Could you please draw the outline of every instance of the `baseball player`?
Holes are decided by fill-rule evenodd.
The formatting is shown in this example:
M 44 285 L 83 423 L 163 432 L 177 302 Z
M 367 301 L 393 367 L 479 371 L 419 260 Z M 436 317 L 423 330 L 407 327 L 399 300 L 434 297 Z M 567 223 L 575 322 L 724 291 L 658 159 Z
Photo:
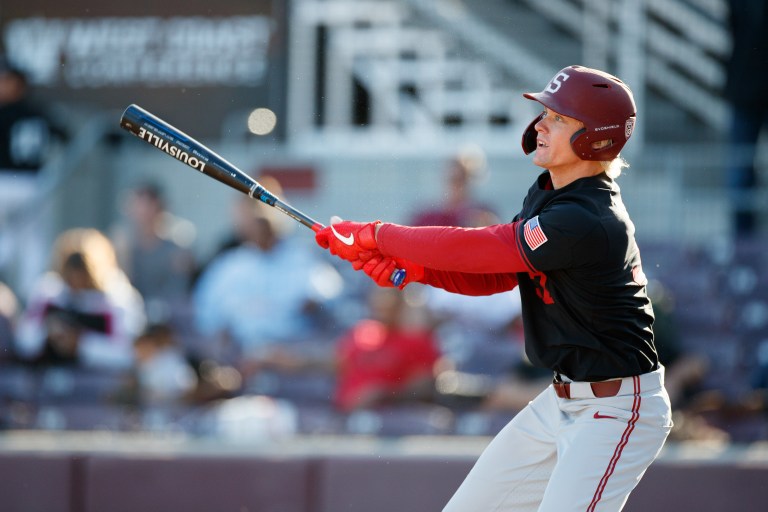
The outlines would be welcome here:
M 615 180 L 627 163 L 618 155 L 632 133 L 637 112 L 631 90 L 617 78 L 602 71 L 571 65 L 558 72 L 541 92 L 524 94 L 544 108 L 523 133 L 522 143 L 525 154 L 534 153 L 533 163 L 544 169 L 530 188 L 521 209 L 511 223 L 480 228 L 440 227 L 411 227 L 379 222 L 339 222 L 316 233 L 317 243 L 361 269 L 381 286 L 392 286 L 388 278 L 397 267 L 407 272 L 405 283 L 418 282 L 466 295 L 487 295 L 520 287 L 527 357 L 536 365 L 553 370 L 553 383 L 525 407 L 493 439 L 445 508 L 444 512 L 511 511 L 621 511 L 629 495 L 662 448 L 672 426 L 670 403 L 664 384 L 664 368 L 659 364 L 652 328 L 654 318 L 631 221 Z

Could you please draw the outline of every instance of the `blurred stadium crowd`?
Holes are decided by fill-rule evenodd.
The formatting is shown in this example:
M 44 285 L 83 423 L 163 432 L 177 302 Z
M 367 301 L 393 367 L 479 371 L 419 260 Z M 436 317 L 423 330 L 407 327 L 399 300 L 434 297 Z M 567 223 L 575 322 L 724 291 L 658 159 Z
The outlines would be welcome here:
M 57 230 L 50 250 L 38 235 L 47 228 L 25 220 L 32 215 L 29 202 L 39 187 L 37 172 L 62 153 L 43 151 L 49 141 L 66 148 L 71 135 L 27 93 L 32 88 L 19 62 L 4 61 L 0 70 L 0 197 L 4 228 L 0 238 L 0 348 L 0 429 L 95 430 L 138 432 L 181 432 L 196 436 L 255 438 L 308 434 L 379 435 L 492 435 L 550 382 L 552 376 L 529 365 L 524 354 L 516 293 L 470 299 L 412 285 L 403 293 L 379 288 L 314 246 L 310 234 L 293 232 L 282 214 L 245 197 L 231 201 L 226 212 L 210 212 L 228 220 L 213 249 L 203 256 L 192 247 L 194 224 L 170 204 L 163 183 L 148 179 L 119 192 L 119 214 L 110 226 L 99 228 L 96 220 Z M 765 210 L 735 207 L 729 236 L 692 244 L 670 237 L 640 243 L 657 317 L 656 336 L 676 417 L 672 439 L 746 443 L 768 439 L 768 241 L 759 220 Z M 441 202 L 415 204 L 404 216 L 410 223 L 479 226 L 505 221 L 501 206 L 477 198 L 474 189 L 487 164 L 481 153 L 456 151 L 441 164 L 442 182 L 427 185 L 440 191 Z M 737 146 L 755 151 L 767 108 L 738 102 L 748 94 L 731 84 L 726 90 L 736 98 L 734 112 L 762 115 L 757 121 L 735 116 L 734 123 L 757 125 L 752 135 L 730 128 Z M 764 169 L 736 170 L 729 190 L 737 205 L 747 205 Z M 254 177 L 280 197 L 284 184 L 275 175 L 259 174 Z M 765 24 L 757 26 L 763 44 L 761 75 L 767 56 Z M 402 2 L 424 14 L 430 2 Z M 733 160 L 755 162 L 754 152 Z M 18 221 L 25 229 L 6 229 Z
M 70 228 L 57 235 L 48 270 L 40 275 L 22 302 L 8 286 L 2 287 L 2 353 L 0 379 L 3 429 L 104 429 L 126 431 L 171 431 L 207 436 L 262 436 L 308 434 L 410 435 L 424 434 L 491 435 L 549 382 L 549 375 L 528 365 L 523 354 L 516 293 L 471 299 L 413 285 L 403 292 L 379 288 L 316 249 L 304 233 L 286 232 L 281 214 L 244 196 L 233 204 L 232 231 L 209 261 L 200 262 L 182 242 L 186 223 L 168 212 L 157 184 L 141 184 L 125 196 L 124 217 L 108 235 L 92 227 Z M 758 238 L 709 250 L 666 243 L 647 244 L 643 249 L 655 305 L 657 342 L 668 369 L 668 386 L 676 404 L 677 439 L 753 441 L 765 437 L 766 344 L 764 243 Z M 456 158 L 446 170 L 446 205 L 421 212 L 413 222 L 477 225 L 496 220 L 492 208 L 471 200 L 471 164 Z M 259 175 L 261 183 L 280 194 L 279 181 Z

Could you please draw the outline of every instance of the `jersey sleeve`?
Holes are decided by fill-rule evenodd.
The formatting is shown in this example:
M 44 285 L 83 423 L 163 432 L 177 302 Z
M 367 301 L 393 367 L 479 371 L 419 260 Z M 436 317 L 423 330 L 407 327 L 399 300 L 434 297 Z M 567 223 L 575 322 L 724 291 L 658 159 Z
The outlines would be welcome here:
M 532 271 L 544 271 L 568 268 L 593 261 L 598 263 L 607 252 L 607 240 L 598 217 L 585 208 L 573 203 L 568 203 L 547 207 L 534 217 L 517 223 L 517 239 L 519 252 Z

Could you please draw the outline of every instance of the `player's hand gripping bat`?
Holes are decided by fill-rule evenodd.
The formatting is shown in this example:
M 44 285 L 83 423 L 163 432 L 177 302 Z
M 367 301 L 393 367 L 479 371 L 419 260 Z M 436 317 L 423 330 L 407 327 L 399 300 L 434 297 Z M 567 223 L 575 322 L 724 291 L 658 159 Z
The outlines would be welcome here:
M 316 232 L 324 228 L 324 225 L 282 201 L 248 175 L 207 147 L 186 134 L 138 106 L 134 104 L 127 107 L 120 119 L 121 127 L 144 141 L 183 163 L 224 184 L 276 208 L 290 217 Z M 397 287 L 402 284 L 406 276 L 405 271 L 397 268 L 390 277 L 392 284 Z

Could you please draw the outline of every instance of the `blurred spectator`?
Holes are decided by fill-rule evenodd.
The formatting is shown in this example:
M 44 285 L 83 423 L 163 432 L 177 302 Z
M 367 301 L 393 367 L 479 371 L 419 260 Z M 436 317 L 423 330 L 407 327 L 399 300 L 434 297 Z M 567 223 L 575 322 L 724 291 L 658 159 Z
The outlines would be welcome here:
M 17 298 L 13 291 L 4 283 L 0 282 L 0 362 L 7 361 L 14 358 L 13 351 L 14 343 L 14 331 L 19 311 L 19 303 Z
M 194 369 L 186 359 L 184 351 L 177 341 L 175 332 L 169 324 L 152 324 L 134 340 L 134 349 L 136 365 L 136 374 L 139 403 L 144 406 L 164 406 L 180 404 L 188 401 L 192 398 L 198 383 L 197 376 Z
M 731 124 L 728 133 L 727 170 L 727 184 L 731 193 L 732 211 L 732 226 L 736 236 L 751 236 L 758 229 L 757 218 L 760 207 L 756 193 L 758 185 L 758 173 L 756 168 L 757 144 L 768 120 L 768 97 L 765 93 L 765 84 L 768 79 L 768 4 L 763 1 L 741 0 L 729 0 L 729 25 L 732 44 L 731 56 L 726 65 L 727 77 L 724 93 L 731 106 Z
M 331 326 L 326 322 L 332 318 L 326 306 L 341 293 L 343 284 L 338 272 L 322 259 L 323 254 L 315 250 L 310 238 L 290 236 L 285 229 L 281 212 L 250 198 L 243 198 L 242 209 L 249 214 L 237 227 L 243 243 L 219 254 L 207 266 L 195 284 L 192 294 L 193 312 L 199 334 L 206 338 L 205 347 L 216 347 L 208 353 L 220 363 L 237 364 L 245 379 L 262 368 L 291 369 L 302 366 L 306 363 L 299 350 L 291 350 L 291 343 L 313 341 Z
M 493 208 L 474 200 L 472 188 L 486 171 L 485 166 L 485 157 L 479 150 L 473 151 L 465 150 L 449 161 L 445 173 L 445 199 L 442 204 L 425 208 L 417 212 L 411 221 L 411 225 L 418 226 L 434 225 L 447 226 L 475 227 L 490 225 L 499 221 Z
M 436 321 L 436 332 L 445 357 L 443 363 L 447 371 L 483 371 L 477 368 L 470 368 L 481 345 L 498 341 L 509 342 L 508 327 L 516 317 L 515 311 L 519 309 L 519 294 L 517 290 L 500 294 L 478 297 L 470 297 L 448 292 L 439 288 L 425 287 L 426 308 Z M 487 172 L 485 156 L 479 148 L 467 147 L 458 152 L 449 162 L 445 170 L 445 201 L 440 206 L 423 209 L 414 216 L 412 225 L 479 227 L 498 223 L 499 219 L 493 208 L 476 200 L 473 196 L 473 188 Z
M 197 268 L 193 279 L 194 283 L 204 272 L 213 260 L 217 259 L 224 252 L 242 246 L 248 237 L 248 232 L 251 228 L 253 213 L 253 203 L 258 201 L 246 195 L 238 194 L 237 199 L 233 201 L 230 213 L 232 221 L 232 229 L 219 242 L 212 255 Z M 254 178 L 277 197 L 283 198 L 283 190 L 279 181 L 271 175 L 261 175 Z M 285 225 L 286 219 L 276 217 L 272 218 L 281 231 L 287 231 L 290 229 Z
M 420 401 L 430 401 L 434 398 L 435 366 L 440 357 L 437 341 L 428 325 L 414 319 L 415 308 L 407 302 L 407 294 L 393 288 L 376 288 L 371 290 L 369 297 L 370 318 L 362 320 L 352 327 L 340 340 L 337 347 L 337 389 L 335 399 L 336 404 L 341 410 L 346 411 L 386 404 Z
M 5 280 L 18 293 L 26 293 L 26 289 L 45 266 L 44 227 L 40 225 L 40 213 L 30 203 L 39 185 L 38 172 L 49 157 L 54 139 L 63 137 L 63 132 L 57 129 L 45 109 L 30 97 L 26 74 L 0 57 L 0 272 Z
M 17 352 L 22 359 L 37 364 L 75 364 L 91 367 L 114 369 L 128 369 L 132 363 L 132 342 L 144 327 L 145 318 L 142 298 L 118 265 L 113 246 L 107 237 L 97 230 L 90 228 L 74 228 L 64 232 L 55 240 L 50 271 L 42 275 L 31 291 L 27 305 L 20 319 L 16 334 Z
M 159 186 L 153 183 L 142 183 L 131 190 L 123 206 L 123 211 L 127 225 L 117 227 L 113 236 L 120 264 L 145 301 L 147 315 L 151 322 L 162 322 L 172 319 L 176 313 L 184 309 L 188 300 L 195 262 L 190 246 L 195 236 L 194 226 L 188 221 L 175 217 L 167 211 L 163 192 Z
M 22 70 L 1 59 L 0 64 L 0 170 L 16 174 L 37 172 L 46 161 L 54 137 L 61 134 L 43 108 L 30 97 L 27 76 Z

